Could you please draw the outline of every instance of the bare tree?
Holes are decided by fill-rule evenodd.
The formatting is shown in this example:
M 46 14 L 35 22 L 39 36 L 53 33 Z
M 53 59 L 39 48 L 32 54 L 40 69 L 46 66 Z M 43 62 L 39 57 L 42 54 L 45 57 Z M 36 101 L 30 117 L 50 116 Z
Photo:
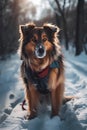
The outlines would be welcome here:
M 18 24 L 18 1 L 16 0 L 11 1 L 7 0 L 0 0 L 0 55 L 3 56 L 13 52 L 17 50 L 18 42 L 18 28 L 17 30 Z
M 1 0 L 0 3 L 0 56 L 4 50 L 3 51 L 4 46 L 3 41 L 3 30 L 4 32 L 3 27 L 3 18 L 4 10 L 6 7 L 7 1 L 5 0 Z
M 76 54 L 74 55 L 79 55 L 82 51 L 83 50 L 83 46 L 84 32 L 84 0 L 78 0 L 77 9 L 77 14 L 76 27 L 76 36 L 75 40 Z
M 56 7 L 53 7 L 52 2 L 51 4 L 50 0 L 49 1 L 49 2 L 54 10 L 54 11 L 56 14 L 58 20 L 60 14 L 61 16 L 61 17 L 63 24 L 63 28 L 65 40 L 65 47 L 67 51 L 69 47 L 68 44 L 68 40 L 69 42 L 68 37 L 67 31 L 68 33 L 67 28 L 67 24 L 65 14 L 65 8 L 66 0 L 63 0 L 63 7 L 61 8 L 59 1 L 60 0 L 54 0 L 57 6 L 57 9 L 54 8 Z M 59 12 L 59 13 L 58 14 L 58 12 Z

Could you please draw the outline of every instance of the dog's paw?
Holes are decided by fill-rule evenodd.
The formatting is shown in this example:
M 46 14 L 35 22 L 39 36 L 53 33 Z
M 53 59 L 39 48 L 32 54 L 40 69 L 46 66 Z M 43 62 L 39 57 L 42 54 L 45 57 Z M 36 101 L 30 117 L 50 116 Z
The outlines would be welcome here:
M 36 117 L 38 116 L 34 113 L 35 114 L 28 114 L 25 116 L 23 117 L 27 120 L 30 120 L 35 118 Z
M 53 111 L 50 116 L 50 118 L 54 118 L 55 116 L 59 116 L 58 112 L 54 113 Z

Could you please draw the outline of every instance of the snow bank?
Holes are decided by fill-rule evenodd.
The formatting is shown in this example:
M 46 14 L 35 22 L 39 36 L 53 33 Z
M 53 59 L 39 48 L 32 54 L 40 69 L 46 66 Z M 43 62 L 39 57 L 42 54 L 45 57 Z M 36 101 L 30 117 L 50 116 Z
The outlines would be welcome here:
M 22 111 L 21 106 L 19 103 L 13 110 L 9 117 L 1 124 L 0 128 L 3 130 L 14 130 L 12 129 L 17 130 L 21 130 L 19 129 L 24 130 L 22 129 L 27 130 L 25 129 L 33 130 L 37 130 L 35 129 L 40 130 L 51 130 L 55 129 L 56 130 L 56 129 L 60 130 L 60 119 L 59 117 L 55 117 L 51 119 L 50 118 L 48 115 L 43 115 L 36 118 L 32 120 L 25 120 L 24 116 L 28 113 L 26 111 Z

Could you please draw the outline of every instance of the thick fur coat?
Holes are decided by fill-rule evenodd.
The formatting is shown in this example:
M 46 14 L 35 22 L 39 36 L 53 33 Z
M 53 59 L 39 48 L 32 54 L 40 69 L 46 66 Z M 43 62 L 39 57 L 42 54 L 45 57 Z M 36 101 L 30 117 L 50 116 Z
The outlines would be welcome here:
M 25 94 L 28 106 L 28 118 L 31 119 L 37 116 L 38 106 L 38 105 L 40 102 L 41 97 L 40 95 L 44 94 L 46 98 L 47 97 L 50 96 L 50 101 L 52 109 L 51 116 L 52 117 L 59 114 L 60 108 L 63 100 L 64 88 L 64 70 L 63 59 L 58 37 L 59 29 L 57 26 L 50 24 L 45 24 L 41 27 L 37 27 L 34 23 L 28 23 L 28 24 L 20 26 L 20 45 L 19 49 L 20 53 L 20 56 L 23 62 L 22 61 L 21 70 L 21 75 L 25 85 Z

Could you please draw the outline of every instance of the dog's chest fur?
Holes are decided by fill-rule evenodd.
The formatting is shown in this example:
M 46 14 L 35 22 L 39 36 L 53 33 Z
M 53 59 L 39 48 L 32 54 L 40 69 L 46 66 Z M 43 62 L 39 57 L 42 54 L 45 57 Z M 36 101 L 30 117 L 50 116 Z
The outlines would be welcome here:
M 45 69 L 38 73 L 33 71 L 31 68 L 24 63 L 23 64 L 24 75 L 23 76 L 24 80 L 26 83 L 27 85 L 29 81 L 33 84 L 34 84 L 34 85 L 38 91 L 42 94 L 46 94 L 49 93 L 48 85 L 48 81 L 50 73 L 50 71 L 54 68 L 59 68 L 59 64 L 58 61 L 54 61 L 51 65 L 46 67 Z

